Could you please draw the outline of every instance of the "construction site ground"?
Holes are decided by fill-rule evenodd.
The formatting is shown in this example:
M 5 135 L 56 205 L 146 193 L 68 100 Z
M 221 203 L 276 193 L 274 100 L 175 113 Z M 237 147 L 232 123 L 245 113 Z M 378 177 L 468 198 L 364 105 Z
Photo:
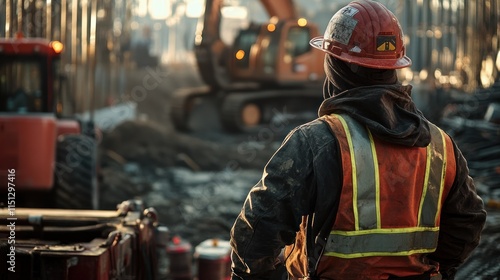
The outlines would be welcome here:
M 145 68 L 131 70 L 127 77 L 127 93 L 115 100 L 115 104 L 130 105 L 134 112 L 133 116 L 102 132 L 100 143 L 100 181 L 101 195 L 100 204 L 102 209 L 115 209 L 116 204 L 124 200 L 136 197 L 142 198 L 147 205 L 157 209 L 161 222 L 169 228 L 171 235 L 177 235 L 191 243 L 193 247 L 209 238 L 229 239 L 229 232 L 249 190 L 260 178 L 264 166 L 290 130 L 304 120 L 284 117 L 279 125 L 263 127 L 249 133 L 226 133 L 218 123 L 218 117 L 214 108 L 205 104 L 194 104 L 191 122 L 192 132 L 179 132 L 174 129 L 170 117 L 170 98 L 175 90 L 187 87 L 194 87 L 203 85 L 195 67 L 191 65 L 172 65 L 161 69 Z M 500 279 L 500 211 L 496 208 L 488 208 L 489 216 L 479 247 L 460 270 L 456 279 Z M 105 127 L 105 123 L 111 121 L 105 117 L 96 121 L 98 126 Z

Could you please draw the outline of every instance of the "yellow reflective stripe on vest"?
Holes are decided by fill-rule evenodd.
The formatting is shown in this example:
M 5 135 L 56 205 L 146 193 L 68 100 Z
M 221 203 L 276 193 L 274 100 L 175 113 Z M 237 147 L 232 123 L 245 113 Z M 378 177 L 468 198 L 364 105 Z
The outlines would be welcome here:
M 366 229 L 370 229 L 380 227 L 380 219 L 379 196 L 380 192 L 379 185 L 378 163 L 373 140 L 367 130 L 358 123 L 347 116 L 339 116 L 338 117 L 343 126 L 347 136 L 347 140 L 351 155 L 352 176 L 353 186 L 353 203 L 355 226 L 355 230 Z M 357 206 L 362 205 L 362 207 Z
M 429 123 L 432 139 L 436 139 L 427 146 L 427 160 L 424 187 L 420 205 L 418 221 L 420 226 L 435 226 L 438 215 L 440 212 L 441 203 L 440 203 L 444 186 L 444 180 L 446 172 L 446 142 L 442 133 L 441 130 L 432 124 Z
M 410 255 L 416 253 L 432 252 L 436 249 L 439 229 L 436 223 L 440 209 L 440 201 L 442 196 L 446 166 L 446 149 L 444 137 L 440 129 L 429 123 L 432 137 L 431 143 L 427 148 L 427 159 L 423 190 L 418 216 L 418 226 L 410 228 L 381 228 L 380 205 L 380 185 L 378 163 L 374 142 L 370 131 L 346 115 L 336 115 L 345 131 L 351 157 L 353 193 L 354 231 L 332 231 L 326 244 L 324 255 L 345 258 L 352 258 L 366 256 L 391 256 Z
M 332 256 L 342 258 L 354 258 L 372 256 L 405 256 L 417 253 L 429 253 L 435 251 L 437 244 L 438 227 L 417 227 L 415 228 L 381 229 L 346 232 L 344 231 L 332 231 L 325 247 L 325 256 Z

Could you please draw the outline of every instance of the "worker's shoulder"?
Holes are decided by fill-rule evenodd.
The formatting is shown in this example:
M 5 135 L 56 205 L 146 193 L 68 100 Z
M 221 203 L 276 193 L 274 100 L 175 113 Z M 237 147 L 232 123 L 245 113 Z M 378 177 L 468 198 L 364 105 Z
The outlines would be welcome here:
M 295 128 L 295 132 L 298 133 L 307 140 L 311 146 L 320 147 L 330 144 L 336 141 L 334 136 L 331 131 L 327 123 L 326 123 L 320 119 L 316 119 L 301 125 Z

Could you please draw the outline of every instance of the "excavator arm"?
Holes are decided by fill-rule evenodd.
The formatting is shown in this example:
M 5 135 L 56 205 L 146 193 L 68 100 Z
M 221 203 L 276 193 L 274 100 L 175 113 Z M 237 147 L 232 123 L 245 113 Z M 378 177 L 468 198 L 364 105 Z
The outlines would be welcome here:
M 225 0 L 206 0 L 203 22 L 201 29 L 197 31 L 195 45 L 195 51 L 196 59 L 200 74 L 204 81 L 213 88 L 218 89 L 222 89 L 230 87 L 231 82 L 227 67 L 230 54 L 230 46 L 227 46 L 221 39 L 220 33 L 221 17 L 221 10 Z M 270 18 L 276 18 L 279 20 L 292 20 L 298 18 L 295 6 L 292 0 L 262 0 L 260 1 L 267 12 Z
M 195 51 L 196 59 L 200 74 L 205 82 L 212 87 L 217 88 L 226 88 L 229 82 L 224 54 L 227 53 L 228 48 L 221 39 L 220 33 L 221 11 L 223 0 L 206 0 L 204 17 L 203 22 L 202 29 L 197 31 L 195 43 Z
M 292 0 L 261 0 L 261 2 L 268 13 L 270 18 L 271 17 L 276 17 L 281 20 L 290 19 L 297 19 L 298 17 L 294 4 Z

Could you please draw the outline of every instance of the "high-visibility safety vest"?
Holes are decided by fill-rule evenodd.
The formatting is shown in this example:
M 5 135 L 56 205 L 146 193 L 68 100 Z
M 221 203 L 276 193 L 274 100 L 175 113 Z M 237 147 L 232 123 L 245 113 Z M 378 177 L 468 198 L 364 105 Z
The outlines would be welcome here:
M 338 141 L 342 160 L 343 182 L 340 201 L 335 222 L 329 236 L 317 270 L 317 275 L 322 279 L 386 279 L 390 276 L 404 276 L 419 275 L 434 269 L 438 269 L 437 264 L 428 262 L 424 255 L 435 251 L 438 243 L 441 207 L 454 181 L 456 169 L 455 156 L 451 139 L 437 127 L 429 122 L 432 142 L 426 147 L 409 147 L 388 143 L 374 137 L 368 129 L 347 115 L 334 115 L 322 117 L 330 126 Z

